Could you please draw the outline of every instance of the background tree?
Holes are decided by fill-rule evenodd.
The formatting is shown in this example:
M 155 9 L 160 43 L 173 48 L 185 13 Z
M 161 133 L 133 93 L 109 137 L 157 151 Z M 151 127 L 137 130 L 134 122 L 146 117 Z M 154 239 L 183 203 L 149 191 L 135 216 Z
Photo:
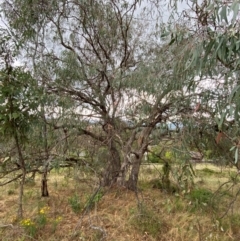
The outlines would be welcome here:
M 2 30 L 1 45 L 1 87 L 0 93 L 1 101 L 0 112 L 1 132 L 5 139 L 4 141 L 9 140 L 12 146 L 9 148 L 16 151 L 17 156 L 16 158 L 12 151 L 5 157 L 5 161 L 3 171 L 3 176 L 4 176 L 13 171 L 21 170 L 21 173 L 14 180 L 21 178 L 20 184 L 18 217 L 22 218 L 22 205 L 23 191 L 26 175 L 28 171 L 26 164 L 26 157 L 24 153 L 25 145 L 28 140 L 27 135 L 35 118 L 33 113 L 37 106 L 36 98 L 34 94 L 33 90 L 36 85 L 36 83 L 29 73 L 18 67 L 13 67 L 14 56 L 14 52 L 11 48 L 11 39 L 6 31 Z M 14 164 L 15 166 L 12 170 L 8 170 L 8 164 Z M 15 143 L 11 143 L 12 139 Z
M 211 141 L 215 140 L 214 149 L 219 150 L 220 141 L 224 141 L 229 143 L 222 149 L 221 154 L 231 162 L 235 162 L 236 167 L 238 168 L 238 155 L 239 151 L 238 147 L 239 137 L 239 118 L 238 95 L 239 85 L 238 81 L 239 63 L 238 39 L 239 11 L 239 1 L 186 1 L 185 9 L 181 12 L 176 8 L 180 24 L 170 27 L 171 38 L 169 38 L 170 44 L 178 44 L 183 41 L 189 43 L 187 48 L 182 51 L 183 60 L 180 64 L 176 66 L 175 71 L 183 73 L 187 76 L 195 76 L 195 80 L 188 83 L 190 88 L 193 92 L 198 90 L 199 83 L 204 79 L 207 80 L 206 84 L 209 88 L 199 100 L 201 107 L 199 111 L 205 114 L 206 118 L 202 119 L 201 127 L 205 126 L 206 134 L 209 133 L 209 125 L 216 126 L 216 132 L 212 132 Z M 226 147 L 229 148 L 229 145 L 233 145 L 232 152 L 226 151 Z M 175 4 L 180 1 L 174 1 Z

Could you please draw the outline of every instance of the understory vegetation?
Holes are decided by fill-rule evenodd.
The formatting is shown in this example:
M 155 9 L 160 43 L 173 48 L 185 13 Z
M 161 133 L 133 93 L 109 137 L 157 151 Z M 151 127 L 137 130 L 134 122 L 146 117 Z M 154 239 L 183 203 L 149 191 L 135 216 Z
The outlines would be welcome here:
M 160 240 L 164 241 L 175 240 L 220 240 L 227 241 L 240 239 L 239 224 L 240 217 L 238 195 L 240 191 L 240 181 L 234 169 L 227 167 L 221 168 L 211 164 L 196 164 L 195 169 L 196 175 L 194 179 L 195 184 L 188 192 L 171 191 L 155 185 L 155 181 L 164 175 L 162 164 L 141 166 L 139 181 L 139 190 L 135 193 L 124 188 L 99 188 L 97 180 L 87 171 L 68 169 L 70 170 L 53 170 L 49 179 L 49 189 L 52 193 L 48 198 L 40 197 L 39 188 L 39 175 L 36 175 L 35 180 L 26 183 L 25 192 L 23 203 L 24 209 L 24 219 L 19 223 L 16 214 L 18 183 L 11 183 L 1 188 L 0 204 L 1 210 L 0 215 L 2 223 L 10 224 L 0 228 L 1 240 L 5 241 L 16 240 L 44 240 L 48 241 L 61 240 L 118 240 L 122 241 L 133 240 Z M 169 180 L 175 182 L 171 174 Z

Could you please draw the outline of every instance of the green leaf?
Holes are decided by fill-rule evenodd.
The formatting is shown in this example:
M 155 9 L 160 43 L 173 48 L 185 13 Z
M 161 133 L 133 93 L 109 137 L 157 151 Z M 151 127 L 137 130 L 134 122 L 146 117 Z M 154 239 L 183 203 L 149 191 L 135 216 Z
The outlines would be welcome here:
M 221 15 L 221 19 L 224 20 L 225 20 L 226 23 L 228 23 L 227 14 L 227 6 L 226 5 L 222 7 L 222 10 L 220 14 Z
M 232 105 L 230 105 L 229 114 L 230 117 L 232 117 L 234 113 L 234 106 Z
M 238 50 L 240 46 L 240 41 L 238 41 L 234 44 L 236 45 L 236 50 Z
M 20 115 L 20 113 L 18 113 L 14 112 L 13 114 L 12 112 L 12 117 L 13 119 L 17 119 Z
M 223 112 L 221 115 L 220 120 L 217 118 L 215 118 L 215 120 L 218 126 L 219 130 L 222 130 L 222 126 L 226 116 L 227 112 Z
M 237 146 L 232 146 L 230 149 L 230 151 L 233 151 L 236 147 Z
M 210 3 L 206 9 L 206 11 L 213 10 L 214 8 L 214 3 L 211 4 Z
M 172 38 L 169 44 L 170 45 L 171 45 L 175 42 L 176 38 Z
M 235 153 L 235 165 L 238 161 L 238 148 L 236 148 Z
M 231 8 L 233 11 L 232 23 L 235 23 L 239 10 L 239 1 L 237 0 L 235 1 L 234 1 L 231 7 Z
M 238 91 L 240 87 L 240 85 L 238 85 L 234 87 L 229 97 L 229 102 L 232 102 L 234 97 L 235 97 L 235 95 Z
M 169 36 L 170 32 L 164 32 L 159 36 L 162 38 Z
M 222 45 L 222 44 L 224 41 L 224 36 L 223 38 L 221 35 L 220 40 L 218 44 L 216 42 L 217 46 L 215 54 L 217 54 Z

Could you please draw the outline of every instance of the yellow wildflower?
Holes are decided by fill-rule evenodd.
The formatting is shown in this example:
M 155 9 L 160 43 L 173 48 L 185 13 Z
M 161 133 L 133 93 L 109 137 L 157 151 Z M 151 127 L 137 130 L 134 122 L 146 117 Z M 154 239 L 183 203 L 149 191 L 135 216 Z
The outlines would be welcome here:
M 49 209 L 49 207 L 42 207 L 44 208 L 40 209 L 39 213 L 41 214 L 45 214 Z
M 30 220 L 32 219 L 27 218 L 29 219 L 25 219 L 20 222 L 21 225 L 24 226 L 30 226 L 35 224 Z
M 59 217 L 57 217 L 55 221 L 58 222 L 59 222 L 63 219 L 62 218 L 60 215 Z

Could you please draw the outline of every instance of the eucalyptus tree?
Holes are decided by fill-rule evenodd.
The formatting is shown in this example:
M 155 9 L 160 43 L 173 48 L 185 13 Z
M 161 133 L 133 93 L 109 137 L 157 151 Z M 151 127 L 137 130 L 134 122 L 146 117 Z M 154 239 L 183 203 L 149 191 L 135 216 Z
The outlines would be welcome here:
M 171 15 L 178 19 L 178 24 L 170 24 L 165 30 L 164 35 L 168 35 L 170 45 L 177 45 L 183 41 L 189 43 L 187 48 L 182 51 L 182 63 L 176 66 L 175 71 L 190 76 L 196 76 L 195 81 L 189 82 L 189 89 L 196 90 L 200 81 L 207 79 L 206 85 L 208 89 L 199 101 L 201 108 L 197 109 L 205 115 L 205 120 L 202 119 L 202 126 L 205 126 L 205 134 L 209 134 L 209 125 L 217 125 L 216 132 L 212 132 L 215 137 L 215 149 L 217 149 L 221 141 L 229 142 L 227 146 L 232 145 L 231 150 L 234 152 L 223 151 L 222 155 L 228 154 L 230 160 L 234 161 L 235 155 L 235 164 L 238 169 L 239 137 L 239 46 L 239 1 L 232 0 L 230 1 L 217 1 L 213 0 L 195 1 L 181 1 L 175 0 L 171 2 L 171 8 L 175 14 Z M 180 10 L 179 4 L 183 4 L 183 10 Z
M 30 1 L 7 0 L 3 5 L 5 16 L 8 21 L 13 34 L 18 36 L 19 42 L 25 49 L 27 59 L 32 59 L 35 76 L 41 80 L 46 93 L 57 96 L 54 101 L 56 113 L 55 119 L 61 119 L 61 123 L 57 123 L 53 120 L 55 129 L 61 129 L 74 136 L 88 136 L 107 149 L 109 155 L 103 173 L 102 185 L 115 185 L 126 186 L 131 189 L 136 190 L 141 161 L 151 142 L 151 134 L 159 123 L 177 120 L 181 113 L 193 113 L 194 98 L 200 93 L 191 93 L 186 89 L 189 79 L 179 73 L 173 73 L 174 65 L 183 59 L 179 46 L 171 46 L 161 43 L 155 32 L 150 31 L 142 14 L 142 19 L 137 17 L 138 13 L 146 8 L 141 8 L 140 1 L 136 0 L 130 1 L 69 1 L 65 0 L 57 1 Z M 67 109 L 60 106 L 61 99 L 68 100 L 69 105 Z M 98 131 L 90 126 L 93 121 L 102 129 Z M 183 42 L 180 46 L 186 47 L 187 42 Z M 66 158 L 69 153 L 65 152 Z
M 23 206 L 22 202 L 24 185 L 26 176 L 28 169 L 26 163 L 26 156 L 24 151 L 26 143 L 28 142 L 28 134 L 31 128 L 31 125 L 35 118 L 34 113 L 37 106 L 36 97 L 33 90 L 36 85 L 36 82 L 29 73 L 22 68 L 13 66 L 16 50 L 13 45 L 9 33 L 3 29 L 1 29 L 1 33 L 0 46 L 1 50 L 0 59 L 1 62 L 0 79 L 1 86 L 0 91 L 0 118 L 1 126 L 0 128 L 1 134 L 4 138 L 2 145 L 4 150 L 8 150 L 9 154 L 3 153 L 3 161 L 1 164 L 1 178 L 6 178 L 11 173 L 16 172 L 17 176 L 0 184 L 3 185 L 15 180 L 20 179 L 18 218 L 22 217 Z M 3 147 L 9 144 L 9 148 Z M 22 172 L 19 174 L 19 170 Z
M 22 215 L 22 200 L 24 184 L 27 176 L 32 173 L 33 177 L 37 171 L 43 175 L 41 188 L 42 190 L 42 196 L 48 196 L 47 181 L 47 173 L 52 168 L 49 164 L 49 160 L 56 145 L 60 145 L 57 140 L 62 137 L 57 133 L 50 133 L 51 127 L 47 122 L 47 117 L 45 113 L 45 105 L 50 106 L 51 96 L 46 94 L 43 89 L 39 80 L 33 77 L 29 70 L 22 66 L 18 68 L 15 63 L 19 52 L 19 47 L 14 38 L 8 30 L 1 28 L 1 49 L 0 61 L 1 67 L 1 84 L 0 93 L 1 99 L 0 114 L 2 139 L 1 140 L 1 155 L 0 176 L 1 180 L 0 185 L 5 185 L 9 183 L 20 179 L 19 209 L 18 214 L 20 218 Z

